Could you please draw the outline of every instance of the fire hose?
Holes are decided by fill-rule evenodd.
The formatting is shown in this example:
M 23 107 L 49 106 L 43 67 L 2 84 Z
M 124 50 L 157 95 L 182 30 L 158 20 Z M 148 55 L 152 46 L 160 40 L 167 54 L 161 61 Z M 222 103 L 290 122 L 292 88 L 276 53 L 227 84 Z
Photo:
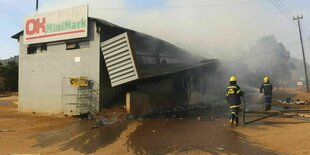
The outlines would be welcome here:
M 243 110 L 243 122 L 244 126 L 247 124 L 253 123 L 267 118 L 280 114 L 292 112 L 310 112 L 310 110 L 295 109 L 289 110 L 284 110 L 276 112 L 269 113 L 267 116 L 265 116 L 252 120 L 248 122 L 247 123 L 245 119 L 246 117 L 246 101 L 244 96 L 243 99 L 243 103 L 244 101 Z M 250 113 L 261 113 L 263 112 L 258 112 L 252 111 L 254 112 L 247 112 Z

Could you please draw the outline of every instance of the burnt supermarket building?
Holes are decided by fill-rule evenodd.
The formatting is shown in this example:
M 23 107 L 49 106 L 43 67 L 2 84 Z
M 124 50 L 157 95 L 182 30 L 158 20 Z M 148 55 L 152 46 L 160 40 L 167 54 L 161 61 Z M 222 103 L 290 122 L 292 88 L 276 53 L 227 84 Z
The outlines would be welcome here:
M 88 6 L 79 6 L 72 8 L 53 12 L 34 15 L 26 18 L 24 30 L 11 37 L 19 41 L 19 110 L 26 112 L 51 113 L 62 113 L 76 115 L 87 112 L 95 113 L 106 107 L 116 104 L 126 105 L 126 112 L 137 115 L 143 115 L 168 108 L 180 104 L 184 105 L 201 102 L 198 98 L 206 93 L 205 86 L 213 81 L 207 77 L 213 73 L 218 64 L 217 60 L 204 58 L 190 53 L 169 43 L 151 36 L 118 26 L 101 19 L 88 17 Z

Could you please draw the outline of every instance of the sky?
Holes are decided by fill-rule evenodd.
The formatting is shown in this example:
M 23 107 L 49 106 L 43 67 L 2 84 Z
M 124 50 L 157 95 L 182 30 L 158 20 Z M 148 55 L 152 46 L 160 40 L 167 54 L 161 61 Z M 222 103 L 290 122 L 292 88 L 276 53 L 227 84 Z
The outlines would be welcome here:
M 298 30 L 297 21 L 292 20 L 292 16 L 301 15 L 304 17 L 301 21 L 301 25 L 307 62 L 310 62 L 310 0 L 39 0 L 39 9 L 38 13 L 46 12 L 85 4 L 89 4 L 89 14 L 90 16 L 104 19 L 112 23 L 160 38 L 174 44 L 191 52 L 210 58 L 228 58 L 232 55 L 236 55 L 240 56 L 240 53 L 247 52 L 251 46 L 254 46 L 256 41 L 260 38 L 266 35 L 274 35 L 278 41 L 284 44 L 291 54 L 292 57 L 302 59 L 302 55 Z M 23 21 L 25 17 L 35 14 L 35 4 L 36 0 L 0 0 L 0 17 L 2 25 L 0 31 L 1 40 L 0 45 L 0 59 L 8 58 L 19 54 L 19 48 L 17 40 L 10 37 L 23 29 Z M 288 10 L 281 11 L 278 5 Z

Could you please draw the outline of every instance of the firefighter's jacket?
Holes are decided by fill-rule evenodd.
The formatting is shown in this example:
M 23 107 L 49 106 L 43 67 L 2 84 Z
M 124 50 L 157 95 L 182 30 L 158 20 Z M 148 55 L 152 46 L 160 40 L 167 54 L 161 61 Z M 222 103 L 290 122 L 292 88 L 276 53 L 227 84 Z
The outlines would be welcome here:
M 238 85 L 230 85 L 227 87 L 226 96 L 227 100 L 230 105 L 230 108 L 235 108 L 240 106 L 241 102 L 241 101 L 240 97 L 243 96 L 243 93 Z
M 263 83 L 260 88 L 260 92 L 261 94 L 263 90 L 265 96 L 267 97 L 270 96 L 271 98 L 272 94 L 273 87 L 268 81 L 267 83 Z

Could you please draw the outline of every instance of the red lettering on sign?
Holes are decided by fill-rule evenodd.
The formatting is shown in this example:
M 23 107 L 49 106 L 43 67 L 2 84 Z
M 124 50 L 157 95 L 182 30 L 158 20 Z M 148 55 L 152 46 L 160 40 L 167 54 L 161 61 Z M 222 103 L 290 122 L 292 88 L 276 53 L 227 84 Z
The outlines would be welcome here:
M 25 30 L 27 35 L 32 35 L 36 33 L 40 33 L 40 31 L 41 29 L 41 32 L 45 32 L 45 17 L 43 17 L 41 22 L 40 18 L 36 19 L 30 19 L 26 21 L 26 30 Z
M 26 25 L 26 33 L 27 35 L 31 35 L 35 33 L 35 28 L 36 20 L 34 19 L 29 19 L 31 20 L 27 20 Z M 32 29 L 31 30 L 30 25 L 32 25 Z
M 45 32 L 45 16 L 44 18 L 43 16 L 42 21 L 41 23 L 39 18 L 38 20 L 37 18 L 36 23 L 37 21 L 36 29 L 36 33 L 40 33 L 40 29 L 42 29 L 42 32 Z

